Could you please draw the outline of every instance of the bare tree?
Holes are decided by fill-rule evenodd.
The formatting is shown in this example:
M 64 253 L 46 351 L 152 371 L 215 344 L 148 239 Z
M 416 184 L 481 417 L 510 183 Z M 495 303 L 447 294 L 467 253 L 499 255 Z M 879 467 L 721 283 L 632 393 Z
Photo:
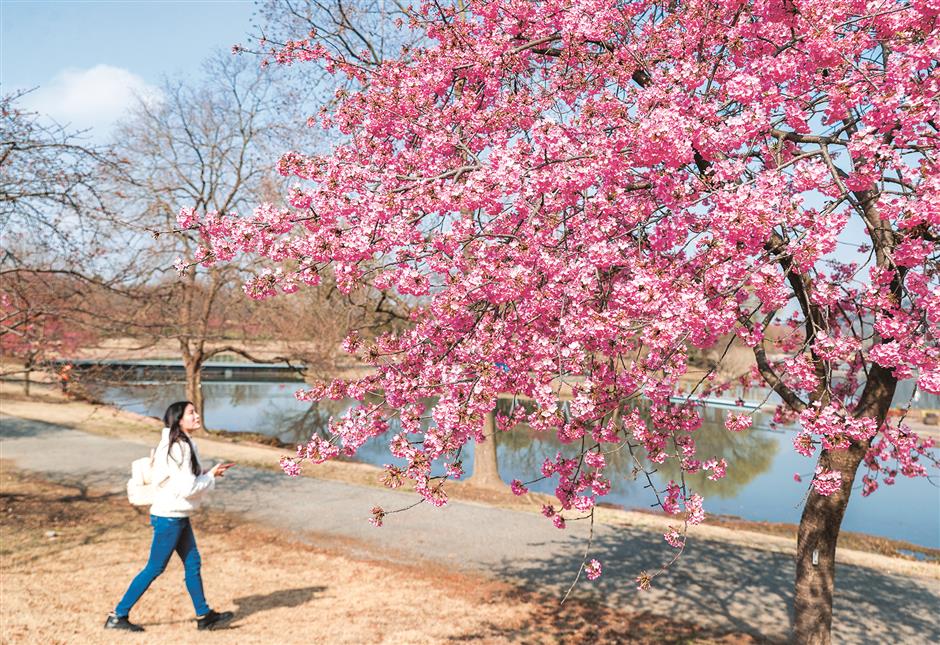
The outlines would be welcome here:
M 0 257 L 0 344 L 5 354 L 19 357 L 24 365 L 4 374 L 23 373 L 28 394 L 30 372 L 41 362 L 73 347 L 77 338 L 88 335 L 95 328 L 86 324 L 85 298 L 91 290 L 120 288 L 134 262 L 126 253 L 124 263 L 109 257 L 108 249 L 117 247 L 121 232 L 115 228 L 98 180 L 105 171 L 116 177 L 124 172 L 106 148 L 88 143 L 83 132 L 71 130 L 39 114 L 21 109 L 17 104 L 25 92 L 0 97 L 0 233 L 4 241 Z
M 420 33 L 405 26 L 410 20 L 408 4 L 397 0 L 265 0 L 260 4 L 259 23 L 255 28 L 252 42 L 244 46 L 235 46 L 238 51 L 255 54 L 264 66 L 275 58 L 275 52 L 289 42 L 297 49 L 310 47 L 315 35 L 316 42 L 366 68 L 376 66 L 390 56 L 403 57 L 423 37 Z M 353 82 L 343 75 L 334 75 L 323 69 L 305 66 L 302 70 L 298 68 L 281 69 L 285 73 L 283 85 L 289 88 L 296 100 L 321 109 L 335 101 Z
M 83 137 L 84 131 L 73 131 L 39 114 L 21 109 L 17 103 L 28 91 L 0 97 L 0 229 L 5 239 L 4 261 L 19 262 L 23 258 L 11 249 L 11 242 L 22 242 L 32 253 L 49 252 L 70 254 L 92 244 L 101 232 L 101 228 L 84 225 L 94 213 L 105 209 L 97 179 L 103 165 L 114 165 L 106 150 L 89 144 Z
M 380 63 L 389 55 L 400 54 L 401 48 L 413 45 L 418 36 L 403 27 L 404 22 L 410 18 L 407 3 L 394 0 L 266 0 L 261 11 L 264 22 L 261 28 L 260 41 L 279 45 L 300 35 L 316 32 L 317 42 L 332 48 L 334 52 L 366 66 L 372 66 Z
M 302 361 L 308 374 L 335 374 L 358 365 L 342 361 L 341 343 L 350 330 L 355 330 L 362 338 L 372 340 L 378 333 L 406 325 L 411 313 L 408 303 L 377 290 L 359 290 L 345 295 L 336 286 L 332 276 L 324 276 L 323 282 L 315 288 L 303 290 L 289 298 L 279 299 L 273 307 L 268 302 L 261 306 L 253 300 L 253 311 L 250 317 L 255 327 L 253 331 L 257 334 L 259 325 L 279 341 L 284 353 Z
M 115 145 L 117 153 L 129 166 L 128 176 L 116 180 L 125 227 L 151 235 L 145 246 L 150 279 L 134 296 L 136 306 L 123 307 L 132 313 L 118 323 L 147 345 L 167 339 L 175 339 L 186 370 L 188 398 L 203 412 L 200 371 L 204 362 L 223 351 L 243 351 L 228 322 L 228 309 L 237 299 L 235 292 L 246 269 L 236 265 L 207 268 L 192 266 L 179 277 L 174 266 L 178 258 L 193 258 L 201 242 L 193 232 L 177 230 L 176 219 L 181 207 L 223 213 L 249 209 L 282 188 L 273 181 L 275 160 L 287 147 L 288 134 L 296 138 L 300 128 L 289 128 L 285 99 L 275 91 L 271 73 L 259 71 L 256 61 L 220 54 L 207 61 L 202 82 L 167 81 L 162 88 L 163 99 L 157 103 L 140 100 L 132 117 L 119 128 Z

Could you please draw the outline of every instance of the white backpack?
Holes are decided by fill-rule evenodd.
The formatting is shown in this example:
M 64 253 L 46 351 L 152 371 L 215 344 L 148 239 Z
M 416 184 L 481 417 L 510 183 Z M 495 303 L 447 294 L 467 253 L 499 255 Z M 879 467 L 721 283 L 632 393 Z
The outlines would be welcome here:
M 130 503 L 136 506 L 147 506 L 152 505 L 154 498 L 154 490 L 155 486 L 152 480 L 153 472 L 154 455 L 155 451 L 151 450 L 150 457 L 141 458 L 133 461 L 131 465 L 131 476 L 127 483 L 127 496 Z

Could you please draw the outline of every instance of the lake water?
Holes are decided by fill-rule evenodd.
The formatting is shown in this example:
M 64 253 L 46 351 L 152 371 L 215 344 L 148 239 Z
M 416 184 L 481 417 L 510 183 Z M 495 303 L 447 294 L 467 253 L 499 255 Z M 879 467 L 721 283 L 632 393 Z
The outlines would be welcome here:
M 724 457 L 728 463 L 727 478 L 713 483 L 698 475 L 686 477 L 692 488 L 706 497 L 705 511 L 757 521 L 798 523 L 815 459 L 802 457 L 792 449 L 793 430 L 770 430 L 768 416 L 756 412 L 754 428 L 747 432 L 733 435 L 723 427 L 724 412 L 707 408 L 703 427 L 695 433 L 702 459 L 715 455 Z M 208 428 L 266 434 L 291 445 L 303 442 L 316 432 L 323 434 L 330 416 L 339 416 L 349 405 L 350 401 L 329 401 L 313 405 L 295 400 L 294 393 L 302 383 L 204 382 L 205 420 Z M 940 488 L 924 478 L 912 480 L 898 476 L 895 486 L 882 486 L 873 495 L 863 498 L 857 485 L 842 525 L 843 530 L 862 532 L 940 549 Z M 521 431 L 497 434 L 497 449 L 500 472 L 505 481 L 536 479 L 544 458 L 575 450 L 573 446 L 564 446 L 551 436 Z M 183 384 L 142 384 L 90 385 L 89 389 L 101 399 L 138 413 L 160 418 L 169 403 L 186 398 Z M 646 478 L 634 481 L 630 478 L 631 466 L 625 452 L 608 455 L 613 489 L 602 501 L 633 509 L 647 509 L 655 501 L 643 487 Z M 394 422 L 388 436 L 374 439 L 360 449 L 357 460 L 376 465 L 397 463 L 387 450 L 387 439 L 397 432 Z M 679 474 L 667 464 L 654 477 L 660 487 Z M 461 455 L 468 477 L 472 472 L 472 444 Z M 547 480 L 529 486 L 534 490 L 552 494 L 554 482 Z M 794 482 L 794 472 L 803 475 L 803 483 Z

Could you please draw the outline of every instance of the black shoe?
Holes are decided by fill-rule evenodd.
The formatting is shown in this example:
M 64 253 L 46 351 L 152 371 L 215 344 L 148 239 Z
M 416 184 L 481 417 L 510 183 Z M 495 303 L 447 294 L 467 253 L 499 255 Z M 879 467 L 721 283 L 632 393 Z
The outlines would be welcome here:
M 234 617 L 234 613 L 230 611 L 218 612 L 210 609 L 209 613 L 202 617 L 197 617 L 197 630 L 203 630 L 207 629 L 211 630 L 221 626 L 228 622 Z
M 120 617 L 112 613 L 108 617 L 104 625 L 104 629 L 110 629 L 123 630 L 135 632 L 141 632 L 145 631 L 143 627 L 130 622 L 127 616 Z

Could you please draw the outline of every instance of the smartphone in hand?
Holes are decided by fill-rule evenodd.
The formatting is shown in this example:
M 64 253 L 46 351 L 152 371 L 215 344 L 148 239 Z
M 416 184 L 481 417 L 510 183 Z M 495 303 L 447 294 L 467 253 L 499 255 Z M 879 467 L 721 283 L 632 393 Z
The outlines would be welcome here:
M 219 477 L 223 476 L 225 472 L 235 464 L 231 462 L 225 462 L 214 465 L 213 469 L 214 476 Z

